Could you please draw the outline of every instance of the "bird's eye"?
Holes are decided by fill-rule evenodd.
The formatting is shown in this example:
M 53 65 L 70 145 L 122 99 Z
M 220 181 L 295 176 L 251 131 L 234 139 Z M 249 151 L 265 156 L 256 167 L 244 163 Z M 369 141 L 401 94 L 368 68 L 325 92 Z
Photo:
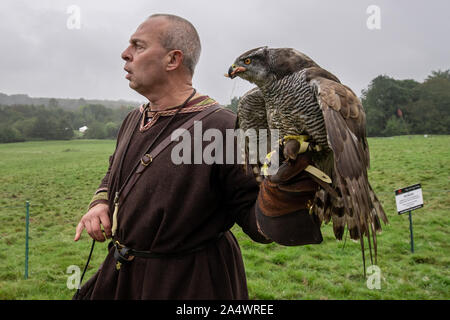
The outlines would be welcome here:
M 251 59 L 249 58 L 248 58 L 244 60 L 244 63 L 247 65 L 251 63 Z

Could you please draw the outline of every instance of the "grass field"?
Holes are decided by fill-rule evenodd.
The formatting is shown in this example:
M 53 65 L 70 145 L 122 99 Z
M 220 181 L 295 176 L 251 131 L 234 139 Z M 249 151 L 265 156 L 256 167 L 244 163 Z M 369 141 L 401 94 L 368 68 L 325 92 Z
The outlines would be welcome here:
M 237 226 L 232 229 L 240 243 L 246 267 L 250 298 L 255 299 L 450 299 L 450 261 L 449 230 L 450 188 L 450 136 L 405 136 L 390 138 L 370 138 L 371 160 L 370 181 L 382 202 L 390 221 L 378 237 L 379 253 L 377 265 L 381 273 L 381 289 L 369 289 L 364 278 L 359 244 L 349 240 L 340 242 L 334 239 L 331 225 L 322 226 L 324 240 L 322 244 L 299 247 L 284 247 L 276 244 L 264 245 L 253 243 Z M 76 265 L 83 269 L 92 242 L 85 232 L 79 243 L 72 242 L 76 226 L 107 167 L 107 161 L 114 148 L 114 141 L 92 140 L 75 140 L 71 141 L 32 142 L 0 145 L 0 299 L 70 299 L 75 291 L 67 288 L 68 266 Z M 415 252 L 411 254 L 408 215 L 397 215 L 393 190 L 417 183 L 422 183 L 425 207 L 413 212 Z M 29 279 L 24 280 L 25 240 L 25 203 L 28 199 L 30 203 Z M 85 280 L 93 274 L 106 255 L 106 243 L 97 243 Z

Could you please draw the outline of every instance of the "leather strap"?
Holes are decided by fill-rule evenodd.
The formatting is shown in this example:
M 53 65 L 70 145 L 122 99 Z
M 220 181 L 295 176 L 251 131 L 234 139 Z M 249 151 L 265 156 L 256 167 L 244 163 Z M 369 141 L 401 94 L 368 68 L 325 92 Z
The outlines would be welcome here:
M 122 205 L 128 194 L 142 174 L 144 170 L 148 167 L 157 156 L 173 142 L 171 135 L 168 136 L 150 152 L 146 154 L 140 159 L 139 164 L 133 175 L 128 182 L 119 196 L 119 201 Z M 202 111 L 182 124 L 179 128 L 189 130 L 193 126 L 195 121 L 199 121 L 204 118 L 217 111 L 221 110 L 221 107 L 217 105 L 214 105 Z
M 163 253 L 148 251 L 136 250 L 127 247 L 121 244 L 117 241 L 109 243 L 109 247 L 114 245 L 114 256 L 115 260 L 121 263 L 126 263 L 132 261 L 134 257 L 147 258 L 145 259 L 160 258 L 168 258 L 179 257 L 185 255 L 191 254 L 202 250 L 206 248 L 210 245 L 221 239 L 224 235 L 226 231 L 225 232 L 221 232 L 213 237 L 201 243 L 193 248 L 182 251 Z

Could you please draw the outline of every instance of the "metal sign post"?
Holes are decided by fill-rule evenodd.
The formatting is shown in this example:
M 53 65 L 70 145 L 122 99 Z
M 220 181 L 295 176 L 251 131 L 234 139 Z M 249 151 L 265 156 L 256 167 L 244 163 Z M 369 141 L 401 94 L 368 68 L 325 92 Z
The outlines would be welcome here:
M 409 211 L 409 215 L 410 229 L 410 238 L 411 248 L 411 252 L 414 253 L 414 245 L 413 234 L 412 217 L 411 211 Z
M 421 185 L 417 184 L 411 186 L 396 190 L 395 193 L 395 197 L 397 208 L 398 214 L 402 214 L 406 212 L 409 213 L 410 233 L 411 248 L 411 252 L 414 253 L 413 225 L 412 224 L 412 215 L 411 211 L 418 209 L 423 207 L 423 199 Z

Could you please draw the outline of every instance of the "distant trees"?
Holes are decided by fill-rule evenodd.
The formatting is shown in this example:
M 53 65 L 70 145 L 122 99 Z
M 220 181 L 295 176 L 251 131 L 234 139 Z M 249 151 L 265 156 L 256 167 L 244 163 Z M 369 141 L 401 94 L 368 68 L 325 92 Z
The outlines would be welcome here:
M 115 122 L 107 122 L 105 125 L 105 134 L 107 138 L 113 138 L 117 137 L 118 132 L 120 128 L 121 123 Z
M 107 108 L 102 105 L 95 104 L 97 105 L 89 104 L 91 105 L 82 106 L 76 116 L 75 122 L 80 125 L 79 127 L 86 125 L 88 128 L 84 137 L 90 139 L 112 139 L 116 138 L 118 131 L 123 120 L 126 116 L 133 108 L 133 107 L 126 108 L 122 107 L 118 109 L 113 109 Z
M 18 106 L 4 106 L 0 107 L 0 142 L 12 142 L 38 139 L 51 140 L 58 139 L 65 140 L 73 138 L 73 129 L 67 112 L 54 106 L 47 108 L 43 106 L 31 106 L 22 105 Z
M 14 128 L 11 126 L 0 126 L 0 142 L 2 143 L 15 142 L 20 142 L 25 141 L 25 139 L 18 130 Z
M 125 117 L 134 107 L 122 107 L 118 109 L 111 109 L 98 104 L 81 105 L 78 110 L 73 112 L 61 109 L 58 105 L 57 101 L 53 98 L 47 106 L 24 105 L 4 106 L 0 106 L 0 143 L 9 142 L 17 142 L 29 140 L 65 140 L 74 138 L 79 128 L 86 125 L 89 128 L 81 138 L 98 139 L 115 138 L 122 122 Z
M 367 90 L 364 90 L 362 96 L 362 102 L 366 112 L 367 130 L 368 136 L 387 136 L 409 134 L 450 134 L 450 70 L 444 71 L 434 71 L 427 77 L 423 83 L 412 80 L 397 80 L 387 76 L 381 75 L 372 80 Z
M 362 102 L 366 112 L 367 130 L 368 136 L 387 136 L 409 134 L 450 134 L 450 70 L 444 71 L 434 71 L 421 83 L 414 80 L 397 80 L 385 75 L 381 75 L 373 79 L 366 90 L 362 94 Z M 42 139 L 69 139 L 81 137 L 91 139 L 114 139 L 124 118 L 134 107 L 121 107 L 116 109 L 108 108 L 101 104 L 88 103 L 83 99 L 78 99 L 79 107 L 74 111 L 63 110 L 56 99 L 50 99 L 47 106 L 41 105 L 26 105 L 0 106 L 0 143 Z M 236 113 L 240 97 L 233 97 L 229 105 L 224 106 Z M 78 128 L 88 126 L 87 131 L 83 134 L 79 133 Z
M 225 107 L 229 109 L 235 113 L 237 113 L 237 109 L 240 98 L 236 97 L 233 97 L 230 102 L 230 104 L 225 106 Z

